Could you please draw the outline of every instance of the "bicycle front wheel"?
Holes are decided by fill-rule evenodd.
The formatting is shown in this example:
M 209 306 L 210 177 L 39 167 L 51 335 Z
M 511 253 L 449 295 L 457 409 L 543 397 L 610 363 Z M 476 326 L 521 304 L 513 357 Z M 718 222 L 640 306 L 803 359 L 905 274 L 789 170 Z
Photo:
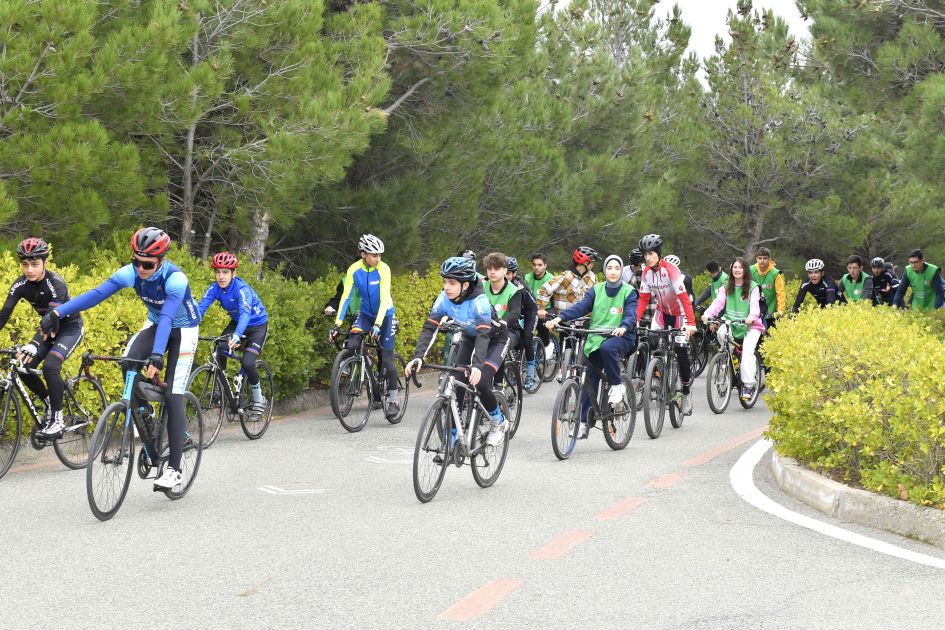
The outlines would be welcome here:
M 91 438 L 97 423 L 107 405 L 106 397 L 103 389 L 98 382 L 81 374 L 76 380 L 67 382 L 63 408 L 63 418 L 65 430 L 62 436 L 53 442 L 55 453 L 62 463 L 70 469 L 83 469 L 87 464 Z
M 643 407 L 645 428 L 648 436 L 652 439 L 656 439 L 660 436 L 663 426 L 666 407 L 666 392 L 667 388 L 664 382 L 665 374 L 664 360 L 657 356 L 650 359 L 644 377 L 644 403 Z
M 492 486 L 498 478 L 504 466 L 508 450 L 511 426 L 503 435 L 503 439 L 498 445 L 492 446 L 488 445 L 486 441 L 491 428 L 491 417 L 479 408 L 477 423 L 477 445 L 483 445 L 471 462 L 472 474 L 476 482 L 480 487 L 485 488 Z M 496 397 L 500 408 L 505 417 L 509 418 L 512 413 L 507 401 L 502 393 L 497 393 Z
M 367 372 L 369 368 L 366 360 L 361 356 L 353 356 L 340 363 L 337 373 L 337 377 L 332 383 L 332 390 L 334 398 L 338 401 L 338 408 L 342 413 L 338 417 L 341 424 L 346 430 L 353 433 L 362 430 L 367 423 L 373 406 L 373 395 L 370 376 Z
M 746 409 L 752 408 L 757 402 L 763 389 L 764 378 L 763 365 L 760 358 L 756 354 L 755 385 L 756 383 L 754 394 L 747 400 L 742 399 L 739 394 L 739 401 L 742 407 Z
M 524 384 L 528 381 L 528 363 L 527 358 L 523 358 L 520 364 L 523 387 L 524 391 L 529 394 L 535 394 L 540 388 L 543 382 L 544 365 L 545 363 L 544 348 L 539 338 L 533 339 L 534 370 L 530 388 L 524 388 Z
M 692 373 L 692 378 L 694 379 L 700 376 L 707 366 L 709 355 L 709 343 L 704 329 L 699 329 L 690 340 L 690 346 Z
M 243 379 L 239 398 L 246 407 L 240 415 L 241 426 L 244 433 L 250 440 L 259 439 L 267 430 L 272 417 L 274 402 L 274 381 L 271 369 L 265 361 L 258 360 L 256 366 L 258 371 L 260 388 L 263 400 L 259 402 L 253 401 L 251 387 L 247 377 Z
M 128 489 L 135 459 L 134 452 L 135 446 L 131 426 L 126 424 L 127 409 L 124 402 L 115 402 L 107 407 L 100 418 L 92 436 L 86 470 L 86 482 L 87 496 L 92 513 L 102 522 L 113 517 L 121 506 Z
M 441 485 L 450 457 L 452 435 L 450 417 L 451 413 L 448 402 L 442 398 L 437 398 L 427 411 L 420 427 L 416 441 L 413 462 L 413 484 L 416 496 L 420 502 L 425 503 L 433 499 Z
M 509 413 L 505 416 L 509 423 L 506 433 L 510 439 L 514 436 L 518 428 L 521 417 L 522 409 L 523 390 L 520 371 L 517 368 L 517 364 L 507 360 L 504 365 L 504 374 L 505 378 L 503 383 L 502 392 L 507 402 Z
M 182 483 L 170 489 L 164 490 L 165 495 L 172 500 L 180 499 L 188 492 L 196 477 L 201 462 L 204 438 L 204 429 L 202 409 L 198 400 L 191 392 L 186 392 L 184 400 L 185 404 L 185 430 L 183 452 L 181 462 Z M 166 425 L 164 443 L 167 444 Z
M 623 400 L 612 408 L 613 417 L 607 419 L 604 423 L 603 429 L 605 440 L 612 450 L 621 450 L 625 448 L 632 437 L 635 428 L 636 412 L 636 407 L 634 391 L 631 380 L 626 374 L 622 374 L 621 378 L 626 391 Z
M 553 336 L 551 341 L 552 349 L 549 355 L 547 348 L 543 348 L 544 356 L 544 360 L 543 371 L 541 375 L 543 382 L 549 382 L 553 380 L 558 372 L 560 365 L 560 355 L 558 342 Z
M 351 351 L 343 348 L 337 354 L 333 362 L 330 375 L 329 402 L 334 414 L 340 419 L 347 414 L 350 408 L 350 400 L 344 396 L 344 391 L 339 391 L 336 385 L 339 378 L 339 371 L 342 364 L 352 355 Z M 349 407 L 344 407 L 347 403 Z
M 551 425 L 551 439 L 553 452 L 559 460 L 567 459 L 573 451 L 577 438 L 580 421 L 581 402 L 580 389 L 578 382 L 573 379 L 567 379 L 562 385 L 556 397 L 553 409 Z
M 20 404 L 10 381 L 4 381 L 0 387 L 0 479 L 9 470 L 15 458 L 18 448 L 22 430 L 22 421 Z
M 732 373 L 727 356 L 724 352 L 717 352 L 709 362 L 706 382 L 708 405 L 715 414 L 723 414 L 729 404 L 732 386 Z
M 192 372 L 188 380 L 187 390 L 195 395 L 200 405 L 205 423 L 205 441 L 203 448 L 209 448 L 219 436 L 226 413 L 226 396 L 223 389 L 226 385 L 225 380 L 217 377 L 216 372 L 210 365 L 202 365 Z

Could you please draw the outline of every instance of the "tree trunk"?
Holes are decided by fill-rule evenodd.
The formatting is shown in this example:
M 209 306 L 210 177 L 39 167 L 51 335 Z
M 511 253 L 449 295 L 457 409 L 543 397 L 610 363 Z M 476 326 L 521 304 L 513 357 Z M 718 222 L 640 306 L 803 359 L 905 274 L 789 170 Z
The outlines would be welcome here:
M 217 210 L 215 205 L 211 210 L 208 221 L 207 227 L 204 236 L 203 245 L 201 255 L 204 260 L 208 259 L 212 237 L 212 231 Z
M 269 236 L 270 222 L 270 214 L 266 211 L 257 208 L 253 210 L 253 221 L 252 234 L 247 248 L 253 263 L 261 264 L 265 255 L 266 242 Z
M 745 256 L 749 261 L 753 259 L 753 254 L 757 248 L 758 243 L 762 241 L 765 221 L 764 220 L 764 213 L 756 209 L 752 228 L 750 240 L 746 248 Z
M 185 153 L 183 164 L 182 219 L 180 243 L 183 249 L 189 252 L 193 238 L 194 200 L 193 178 L 194 164 L 194 139 L 197 121 L 193 121 L 189 126 L 187 131 Z M 199 28 L 200 16 L 197 15 L 198 27 L 195 31 L 191 46 L 192 66 L 196 67 L 199 62 Z M 191 105 L 192 111 L 196 104 L 198 89 L 196 85 L 191 89 Z

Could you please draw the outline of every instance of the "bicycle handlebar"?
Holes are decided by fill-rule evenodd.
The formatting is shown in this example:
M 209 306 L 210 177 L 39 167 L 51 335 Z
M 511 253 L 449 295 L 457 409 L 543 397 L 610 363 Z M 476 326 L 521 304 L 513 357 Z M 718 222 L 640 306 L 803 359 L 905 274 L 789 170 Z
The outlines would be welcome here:
M 112 362 L 131 364 L 135 364 L 142 366 L 148 364 L 148 360 L 137 359 L 121 356 L 98 355 L 87 352 L 81 355 L 82 365 L 83 370 L 89 378 L 93 378 L 89 371 L 90 367 L 93 365 L 95 361 Z M 164 390 L 169 386 L 162 380 L 160 375 L 156 374 L 153 378 L 149 379 L 154 385 Z

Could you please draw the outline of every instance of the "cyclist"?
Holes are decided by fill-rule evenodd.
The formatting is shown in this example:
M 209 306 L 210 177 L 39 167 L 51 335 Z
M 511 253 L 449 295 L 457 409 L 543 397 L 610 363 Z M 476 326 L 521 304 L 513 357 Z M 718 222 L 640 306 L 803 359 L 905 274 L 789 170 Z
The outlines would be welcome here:
M 783 276 L 772 259 L 770 249 L 761 246 L 756 253 L 756 263 L 751 266 L 751 276 L 753 281 L 759 285 L 766 306 L 765 321 L 767 328 L 775 327 L 775 320 L 785 314 L 786 301 Z
M 541 286 L 552 280 L 553 276 L 547 270 L 547 257 L 543 252 L 537 251 L 531 255 L 531 263 L 532 271 L 526 274 L 524 278 L 524 282 L 528 287 L 536 301 L 536 314 L 537 312 L 537 300 Z M 550 333 L 543 325 L 539 325 L 537 329 L 537 334 L 543 345 L 547 347 L 551 344 Z M 545 317 L 539 317 L 541 323 L 545 322 Z
M 508 328 L 508 348 L 517 348 L 523 336 L 524 331 L 520 322 L 522 314 L 522 293 L 517 286 L 508 279 L 509 258 L 504 254 L 495 252 L 485 255 L 484 260 L 488 281 L 485 287 L 485 295 L 499 317 Z M 501 383 L 505 377 L 501 365 L 495 382 Z
M 350 336 L 346 343 L 346 351 L 353 352 L 361 342 L 360 334 L 365 332 L 378 343 L 380 350 L 380 367 L 386 374 L 389 395 L 388 408 L 384 411 L 388 417 L 395 417 L 400 413 L 398 376 L 394 361 L 395 338 L 397 326 L 394 306 L 391 295 L 391 274 L 389 266 L 381 260 L 385 248 L 381 239 L 371 234 L 363 234 L 358 241 L 360 259 L 352 264 L 347 270 L 344 283 L 344 289 L 334 325 L 329 334 L 329 341 L 333 342 L 340 332 L 340 327 L 352 304 L 353 295 L 357 295 L 360 302 L 360 312 L 350 331 L 358 334 Z
M 24 384 L 42 400 L 45 406 L 45 418 L 39 432 L 43 437 L 52 438 L 60 436 L 65 428 L 63 420 L 63 405 L 65 386 L 61 373 L 62 365 L 78 345 L 85 333 L 82 317 L 77 314 L 62 320 L 59 333 L 55 339 L 45 339 L 38 331 L 31 341 L 22 347 L 17 357 L 21 365 L 35 369 L 42 363 L 43 378 L 33 374 L 22 374 L 21 378 Z M 17 245 L 17 254 L 23 274 L 14 281 L 0 310 L 0 330 L 4 327 L 18 302 L 25 299 L 41 318 L 51 309 L 70 299 L 65 281 L 60 275 L 47 269 L 47 261 L 51 247 L 42 239 L 30 236 Z
M 695 299 L 693 287 L 693 281 L 691 276 L 681 270 L 681 261 L 678 256 L 670 254 L 664 258 L 668 263 L 674 265 L 679 269 L 683 276 L 684 285 L 691 301 Z
M 854 303 L 864 300 L 872 300 L 873 285 L 872 278 L 863 274 L 863 269 L 864 265 L 861 257 L 857 255 L 851 255 L 847 260 L 847 269 L 848 273 L 843 275 L 838 286 L 840 301 L 844 303 L 850 302 Z
M 256 364 L 267 337 L 268 325 L 267 311 L 255 291 L 241 278 L 237 276 L 238 258 L 230 252 L 221 252 L 214 255 L 211 260 L 211 267 L 214 271 L 215 282 L 209 285 L 198 304 L 198 312 L 201 320 L 214 301 L 219 301 L 224 310 L 230 315 L 231 320 L 219 336 L 230 336 L 226 346 L 231 350 L 239 346 L 245 338 L 245 350 L 242 357 L 242 368 L 245 372 L 250 385 L 252 410 L 254 414 L 261 414 L 267 402 L 261 388 L 259 374 Z M 217 349 L 217 363 L 223 368 L 226 364 L 225 348 L 221 347 Z
M 812 259 L 806 262 L 805 269 L 808 274 L 808 280 L 802 283 L 791 310 L 792 313 L 797 313 L 807 294 L 811 295 L 822 308 L 835 303 L 837 299 L 837 287 L 833 280 L 824 274 L 825 263 L 819 259 Z
M 169 392 L 165 396 L 168 413 L 167 429 L 170 452 L 168 465 L 154 483 L 155 488 L 168 489 L 180 484 L 182 479 L 181 464 L 186 425 L 184 396 L 198 340 L 200 317 L 186 275 L 175 265 L 164 258 L 172 239 L 158 227 L 145 227 L 136 231 L 131 239 L 131 263 L 122 267 L 103 283 L 46 313 L 41 322 L 42 333 L 55 337 L 63 319 L 95 306 L 122 289 L 133 288 L 147 308 L 148 318 L 141 330 L 132 337 L 125 350 L 125 357 L 148 361 L 144 374 L 148 378 L 154 378 L 165 366 L 165 351 L 167 355 L 165 378 L 169 385 Z M 125 370 L 134 370 L 132 366 L 125 366 Z
M 621 378 L 622 360 L 631 354 L 636 348 L 635 332 L 637 304 L 637 291 L 622 280 L 623 262 L 618 255 L 609 255 L 604 262 L 605 283 L 596 285 L 587 291 L 581 301 L 568 308 L 545 324 L 550 329 L 563 321 L 568 321 L 591 314 L 589 328 L 596 329 L 605 328 L 613 330 L 610 336 L 594 334 L 588 335 L 584 348 L 585 357 L 591 364 L 604 373 L 609 385 L 608 402 L 612 405 L 620 404 L 626 392 Z M 586 387 L 582 393 L 582 410 L 578 438 L 586 438 L 588 433 L 587 415 L 592 405 Z M 587 375 L 591 391 L 597 391 L 599 376 L 595 370 L 588 370 Z
M 582 299 L 586 291 L 596 284 L 596 276 L 593 271 L 594 262 L 599 260 L 599 256 L 595 250 L 586 246 L 580 246 L 572 252 L 572 264 L 568 269 L 540 287 L 536 300 L 538 307 L 538 318 L 547 319 L 549 305 L 557 312 L 561 312 Z M 546 356 L 552 356 L 555 347 L 549 341 L 546 345 Z
M 756 377 L 756 349 L 765 329 L 760 309 L 761 293 L 760 288 L 749 276 L 747 259 L 738 256 L 733 262 L 730 268 L 731 273 L 726 286 L 720 286 L 716 297 L 707 309 L 702 317 L 704 323 L 724 311 L 723 319 L 730 322 L 730 328 L 733 338 L 742 341 L 742 356 L 740 368 L 742 387 L 740 397 L 744 400 L 749 400 L 753 397 L 757 386 Z M 744 323 L 732 321 L 744 319 Z
M 643 253 L 639 251 L 639 248 L 633 248 L 628 255 L 628 263 L 623 269 L 622 276 L 622 280 L 636 289 L 638 289 L 644 261 Z
M 533 340 L 537 317 L 537 304 L 533 294 L 528 287 L 517 274 L 518 264 L 516 257 L 509 257 L 507 279 L 519 288 L 522 298 L 522 309 L 521 307 L 523 333 L 516 348 L 524 352 L 526 361 L 526 378 L 523 386 L 530 390 L 535 385 L 535 352 Z
M 899 283 L 897 278 L 886 269 L 886 261 L 880 257 L 874 257 L 870 262 L 873 286 L 872 299 L 874 305 L 891 305 Z
M 907 288 L 912 287 L 911 308 L 919 310 L 929 310 L 941 308 L 943 304 L 943 279 L 937 266 L 924 262 L 924 257 L 921 249 L 915 249 L 910 253 L 909 264 L 899 281 L 899 285 L 893 300 L 893 304 L 904 308 L 904 297 Z
M 326 316 L 330 316 L 335 315 L 340 305 L 341 299 L 344 292 L 344 281 L 345 277 L 343 273 L 337 285 L 335 293 L 325 304 L 323 311 Z M 351 296 L 351 301 L 348 309 L 349 313 L 360 313 L 360 301 L 356 293 Z
M 710 283 L 700 295 L 695 302 L 694 306 L 698 308 L 702 304 L 707 301 L 711 304 L 716 299 L 719 289 L 727 283 L 729 278 L 728 274 L 722 270 L 718 262 L 714 260 L 711 260 L 706 263 L 705 269 L 710 275 Z
M 666 262 L 661 255 L 664 242 L 658 234 L 648 234 L 640 240 L 639 247 L 644 253 L 646 267 L 643 272 L 637 311 L 637 319 L 641 320 L 651 299 L 655 295 L 656 311 L 650 325 L 651 329 L 682 328 L 687 342 L 696 329 L 692 304 L 683 282 L 682 274 L 676 266 Z M 678 362 L 683 394 L 681 408 L 683 415 L 691 415 L 693 407 L 692 403 L 691 388 L 693 378 L 688 348 L 688 344 L 675 343 L 674 347 Z
M 486 296 L 475 267 L 475 261 L 453 256 L 442 263 L 440 271 L 444 288 L 437 298 L 420 333 L 413 358 L 406 366 L 405 375 L 408 379 L 414 371 L 420 371 L 424 359 L 435 341 L 437 327 L 445 316 L 463 327 L 462 340 L 457 357 L 457 366 L 469 367 L 469 371 L 460 379 L 476 389 L 485 408 L 489 411 L 491 420 L 487 443 L 493 446 L 498 445 L 503 440 L 507 425 L 492 388 L 493 380 L 503 361 L 508 348 L 508 329 L 501 322 Z

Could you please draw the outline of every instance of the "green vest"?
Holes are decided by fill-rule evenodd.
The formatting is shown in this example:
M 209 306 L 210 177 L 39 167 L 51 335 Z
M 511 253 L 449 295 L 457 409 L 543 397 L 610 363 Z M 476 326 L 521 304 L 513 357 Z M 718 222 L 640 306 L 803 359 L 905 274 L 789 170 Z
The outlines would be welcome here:
M 505 320 L 508 314 L 508 305 L 512 297 L 519 289 L 512 283 L 507 280 L 503 291 L 497 294 L 493 294 L 491 285 L 487 285 L 485 293 L 490 303 L 494 308 L 499 317 Z
M 756 282 L 751 282 L 749 289 L 749 299 L 743 299 L 741 288 L 737 284 L 732 294 L 726 294 L 726 303 L 725 318 L 728 320 L 743 319 L 747 318 L 750 312 L 750 298 L 751 292 L 758 286 Z M 743 339 L 748 329 L 748 325 L 744 323 L 730 323 L 733 336 L 737 339 Z
M 906 267 L 906 273 L 912 292 L 912 299 L 911 304 L 913 309 L 928 310 L 934 309 L 935 303 L 935 293 L 931 286 L 932 280 L 938 270 L 938 266 L 927 264 L 925 270 L 921 273 L 915 272 L 910 265 Z
M 627 298 L 635 290 L 624 282 L 613 298 L 609 297 L 604 284 L 599 285 L 594 287 L 595 297 L 591 315 L 590 328 L 595 329 L 603 329 L 607 328 L 614 329 L 619 328 L 625 316 L 624 305 Z M 599 334 L 590 334 L 587 339 L 584 348 L 584 355 L 588 356 L 600 347 L 607 337 Z
M 765 274 L 761 275 L 757 267 L 757 263 L 750 267 L 752 281 L 760 287 L 763 296 L 768 306 L 769 313 L 773 313 L 777 308 L 777 299 L 775 287 L 775 280 L 780 271 L 772 265 Z
M 524 277 L 524 281 L 533 295 L 537 299 L 540 287 L 547 283 L 553 279 L 553 275 L 546 270 L 541 279 L 535 279 L 534 272 L 527 273 Z
M 851 302 L 859 302 L 863 296 L 863 288 L 865 284 L 866 277 L 865 274 L 861 273 L 859 282 L 853 282 L 849 274 L 845 274 L 841 279 L 841 281 L 846 299 Z
M 719 288 L 724 285 L 728 282 L 729 278 L 728 274 L 723 271 L 720 274 L 717 280 L 712 280 L 710 283 L 710 303 L 715 300 L 717 296 Z

